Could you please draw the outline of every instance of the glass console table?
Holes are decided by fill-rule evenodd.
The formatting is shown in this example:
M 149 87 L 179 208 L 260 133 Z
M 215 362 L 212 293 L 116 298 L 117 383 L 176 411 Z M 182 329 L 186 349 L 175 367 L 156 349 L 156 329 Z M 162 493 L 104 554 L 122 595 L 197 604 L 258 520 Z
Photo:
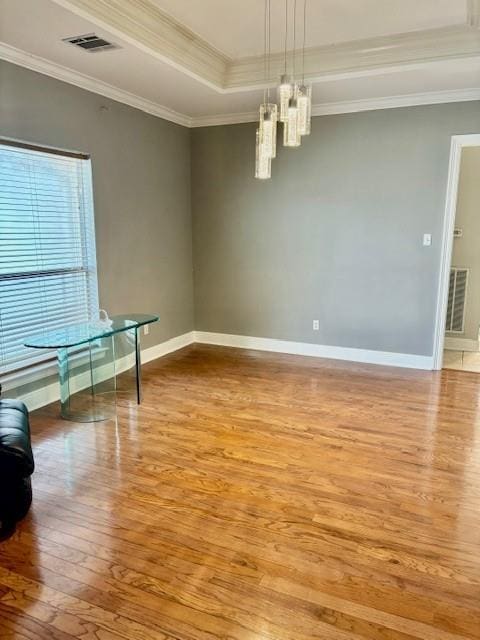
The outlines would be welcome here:
M 111 326 L 100 321 L 68 326 L 36 335 L 27 339 L 24 346 L 41 349 L 57 349 L 60 387 L 61 414 L 64 419 L 82 422 L 90 422 L 108 419 L 116 415 L 117 375 L 135 366 L 135 388 L 137 404 L 141 403 L 141 367 L 139 330 L 142 326 L 158 321 L 158 316 L 143 314 L 116 315 L 110 318 Z

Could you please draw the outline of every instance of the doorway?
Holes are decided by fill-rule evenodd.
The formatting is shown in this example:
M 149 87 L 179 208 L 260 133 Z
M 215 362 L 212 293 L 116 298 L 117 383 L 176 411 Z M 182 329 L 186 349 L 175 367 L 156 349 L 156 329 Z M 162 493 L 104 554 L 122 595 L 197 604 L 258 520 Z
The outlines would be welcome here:
M 455 369 L 480 373 L 480 135 L 453 136 L 452 140 L 442 254 L 442 263 L 437 314 L 434 359 L 434 368 Z

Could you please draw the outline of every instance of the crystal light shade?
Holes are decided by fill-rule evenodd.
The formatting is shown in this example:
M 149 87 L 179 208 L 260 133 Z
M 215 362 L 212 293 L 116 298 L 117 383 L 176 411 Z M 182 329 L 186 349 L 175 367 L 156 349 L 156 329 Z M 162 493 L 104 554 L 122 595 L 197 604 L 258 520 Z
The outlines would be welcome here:
M 311 85 L 302 84 L 297 87 L 297 102 L 299 114 L 298 117 L 298 125 L 300 136 L 309 135 L 311 130 L 311 92 L 312 88 Z
M 260 179 L 269 179 L 271 176 L 271 158 L 266 154 L 263 146 L 261 143 L 261 138 L 260 131 L 258 128 L 256 131 L 256 151 L 255 174 L 255 178 Z
M 263 152 L 270 158 L 276 158 L 277 119 L 277 105 L 275 104 L 265 103 L 260 106 L 260 120 L 259 124 L 260 142 L 263 148 Z
M 287 147 L 298 147 L 301 143 L 301 138 L 299 128 L 299 111 L 296 98 L 293 97 L 289 99 L 287 114 L 287 118 L 284 124 L 284 137 L 283 144 Z
M 294 88 L 291 79 L 287 74 L 282 74 L 280 84 L 278 89 L 279 109 L 279 120 L 286 123 L 288 111 L 288 104 L 291 97 L 292 99 Z

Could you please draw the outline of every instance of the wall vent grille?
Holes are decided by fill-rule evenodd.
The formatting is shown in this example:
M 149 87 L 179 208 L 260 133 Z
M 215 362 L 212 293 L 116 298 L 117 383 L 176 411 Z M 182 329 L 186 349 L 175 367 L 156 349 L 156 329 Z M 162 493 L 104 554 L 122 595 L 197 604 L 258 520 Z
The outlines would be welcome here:
M 91 53 L 119 48 L 118 46 L 93 33 L 82 35 L 62 39 L 65 43 L 71 44 Z
M 452 267 L 450 271 L 450 276 L 448 300 L 446 323 L 446 331 L 456 333 L 464 333 L 467 292 L 469 269 L 463 268 Z

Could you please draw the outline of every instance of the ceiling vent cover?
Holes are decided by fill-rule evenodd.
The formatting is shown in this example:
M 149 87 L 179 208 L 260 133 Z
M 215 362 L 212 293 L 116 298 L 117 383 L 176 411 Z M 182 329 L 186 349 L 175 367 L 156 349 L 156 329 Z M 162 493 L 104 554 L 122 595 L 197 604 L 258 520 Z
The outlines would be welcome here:
M 118 46 L 93 33 L 79 36 L 75 36 L 63 39 L 64 42 L 74 45 L 88 52 L 96 52 L 114 49 L 118 48 Z

